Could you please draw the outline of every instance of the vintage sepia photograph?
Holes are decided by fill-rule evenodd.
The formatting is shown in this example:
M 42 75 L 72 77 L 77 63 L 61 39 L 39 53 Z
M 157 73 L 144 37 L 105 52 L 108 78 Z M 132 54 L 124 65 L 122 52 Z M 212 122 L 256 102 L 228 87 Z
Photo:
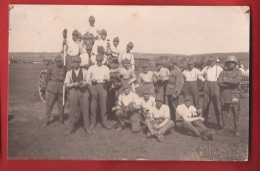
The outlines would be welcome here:
M 246 6 L 136 6 L 114 5 L 9 5 L 8 105 L 8 159 L 110 160 L 195 161 L 248 161 L 250 126 L 250 102 L 249 98 L 250 78 L 250 8 Z

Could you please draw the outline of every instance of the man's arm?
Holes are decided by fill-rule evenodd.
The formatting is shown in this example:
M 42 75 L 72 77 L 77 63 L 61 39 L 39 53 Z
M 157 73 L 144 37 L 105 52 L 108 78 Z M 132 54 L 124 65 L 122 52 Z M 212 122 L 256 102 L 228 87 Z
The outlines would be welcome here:
M 183 85 L 183 74 L 181 72 L 177 71 L 176 74 L 176 87 L 175 96 L 179 96 L 181 92 Z
M 170 111 L 168 105 L 165 109 L 164 114 L 164 121 L 158 125 L 159 128 L 163 127 L 170 119 Z
M 242 72 L 239 70 L 235 71 L 237 72 L 236 77 L 232 78 L 223 77 L 223 81 L 224 83 L 233 84 L 239 84 L 241 82 L 242 78 Z
M 206 79 L 202 76 L 202 72 L 197 69 L 196 70 L 196 74 L 197 72 L 198 79 L 204 82 L 205 80 Z
M 49 67 L 48 66 L 47 72 L 45 76 L 45 84 L 47 85 L 50 80 L 51 69 L 53 68 Z

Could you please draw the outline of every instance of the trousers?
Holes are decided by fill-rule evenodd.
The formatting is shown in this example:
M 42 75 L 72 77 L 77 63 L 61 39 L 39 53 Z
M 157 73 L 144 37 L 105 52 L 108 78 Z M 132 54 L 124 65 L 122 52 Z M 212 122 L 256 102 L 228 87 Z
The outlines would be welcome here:
M 176 119 L 176 109 L 179 103 L 179 97 L 173 98 L 173 96 L 171 95 L 167 95 L 166 102 L 167 105 L 169 106 L 171 114 L 171 117 L 173 121 L 176 121 L 177 117 Z
M 174 122 L 171 120 L 170 120 L 158 130 L 157 129 L 157 133 L 163 135 L 167 133 L 168 131 L 174 127 Z M 145 122 L 148 129 L 150 133 L 154 132 L 154 128 L 153 128 L 152 124 L 149 119 L 145 119 Z M 162 121 L 163 120 L 155 120 L 155 123 L 160 124 Z
M 193 103 L 196 108 L 199 107 L 199 90 L 198 88 L 197 81 L 185 81 L 183 88 L 184 94 L 184 96 L 189 95 L 191 95 L 193 99 Z
M 46 110 L 46 116 L 47 122 L 48 122 L 53 110 L 53 107 L 56 101 L 57 101 L 58 111 L 59 117 L 61 121 L 63 121 L 63 117 L 64 109 L 62 104 L 63 98 L 62 94 L 58 93 L 52 93 L 48 91 L 47 92 L 47 96 L 48 98 Z
M 204 91 L 203 108 L 203 114 L 206 121 L 208 120 L 209 110 L 209 109 L 211 102 L 213 103 L 214 111 L 215 111 L 216 119 L 217 123 L 220 124 L 220 114 L 218 100 L 219 102 L 219 87 L 215 81 L 205 81 L 204 86 Z
M 185 120 L 181 121 L 177 121 L 176 123 L 176 126 L 181 129 L 183 129 L 189 131 L 195 135 L 199 137 L 201 137 L 202 132 L 207 129 L 201 120 L 197 120 L 192 122 L 184 121 Z
M 233 120 L 234 130 L 237 131 L 238 129 L 238 118 L 237 120 L 238 114 L 238 104 L 232 104 L 226 103 L 222 103 L 221 110 L 221 115 L 223 123 L 223 127 L 226 128 L 230 127 L 231 123 L 230 124 L 231 118 L 229 113 L 231 108 L 231 110 L 233 116 Z
M 141 130 L 141 120 L 142 120 L 141 116 L 137 111 L 133 112 L 126 112 L 120 109 L 116 111 L 116 115 L 118 119 L 121 126 L 124 126 L 128 119 L 130 121 L 131 127 L 131 131 L 135 133 L 140 132 Z

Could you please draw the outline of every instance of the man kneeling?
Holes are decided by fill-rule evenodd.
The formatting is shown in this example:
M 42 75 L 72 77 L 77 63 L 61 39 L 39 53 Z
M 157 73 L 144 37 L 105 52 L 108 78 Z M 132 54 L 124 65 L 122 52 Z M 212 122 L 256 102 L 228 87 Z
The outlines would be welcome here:
M 184 104 L 179 105 L 176 110 L 177 113 L 176 114 L 177 117 L 176 126 L 181 129 L 192 132 L 195 136 L 201 137 L 204 140 L 208 140 L 206 139 L 213 140 L 214 140 L 215 132 L 207 129 L 203 123 L 204 119 L 204 118 L 200 116 L 201 112 L 202 111 L 197 111 L 197 109 L 193 106 L 191 104 L 192 98 L 190 95 L 186 95 L 184 98 Z
M 140 100 L 137 94 L 131 91 L 130 90 L 131 87 L 130 84 L 126 83 L 122 85 L 123 92 L 119 95 L 118 99 L 118 103 L 116 107 L 113 107 L 112 111 L 116 111 L 116 115 L 119 121 L 120 125 L 121 126 L 116 129 L 119 131 L 123 130 L 125 127 L 125 123 L 128 122 L 131 124 L 131 131 L 135 133 L 140 132 L 141 130 L 141 116 L 139 112 L 137 111 L 141 109 L 141 107 Z
M 159 94 L 156 94 L 155 99 L 156 104 L 152 109 L 147 115 L 145 122 L 149 130 L 150 131 L 146 134 L 148 138 L 153 137 L 157 138 L 158 141 L 163 141 L 165 133 L 170 130 L 174 126 L 174 122 L 171 120 L 170 119 L 170 111 L 168 106 L 163 104 L 163 95 Z

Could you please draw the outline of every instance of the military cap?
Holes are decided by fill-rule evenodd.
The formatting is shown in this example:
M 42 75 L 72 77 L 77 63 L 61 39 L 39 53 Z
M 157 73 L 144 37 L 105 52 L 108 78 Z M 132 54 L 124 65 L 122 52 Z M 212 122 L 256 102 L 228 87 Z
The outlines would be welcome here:
M 59 55 L 55 57 L 55 61 L 62 61 L 62 57 Z
M 163 102 L 164 100 L 163 95 L 161 94 L 156 94 L 155 97 L 155 101 L 159 101 Z
M 92 45 L 88 44 L 86 46 L 87 51 L 88 50 L 92 50 Z
M 190 95 L 185 95 L 184 98 L 185 101 L 189 100 L 192 101 L 192 96 Z
M 97 52 L 103 54 L 105 53 L 105 50 L 103 46 L 98 46 L 97 48 Z
M 144 88 L 142 93 L 144 94 L 142 95 L 146 94 L 150 94 L 150 89 L 146 88 Z
M 73 56 L 72 61 L 75 62 L 73 61 L 80 62 L 81 62 L 81 58 L 78 56 Z
M 78 38 L 82 38 L 81 39 L 83 38 L 81 33 L 78 32 Z
M 79 35 L 79 34 L 78 30 L 74 30 L 72 33 L 72 35 Z
M 122 89 L 126 89 L 131 87 L 132 86 L 128 83 L 124 83 L 122 86 Z
M 113 42 L 119 42 L 119 38 L 117 37 L 116 36 L 113 40 Z
M 132 50 L 134 46 L 135 45 L 131 42 L 129 42 L 127 45 L 127 47 L 131 48 Z
M 89 18 L 89 21 L 95 21 L 95 17 L 91 15 Z
M 237 65 L 238 63 L 236 56 L 230 55 L 232 56 L 228 56 L 226 61 L 224 62 L 235 62 Z
M 130 64 L 130 60 L 129 60 L 126 58 L 122 60 L 122 64 Z
M 191 60 L 190 60 L 186 63 L 189 65 L 194 65 L 194 62 Z
M 91 33 L 92 34 L 88 34 L 88 39 L 94 39 L 94 35 Z
M 100 35 L 104 35 L 103 34 L 107 35 L 107 32 L 104 28 L 100 33 Z
M 97 54 L 96 57 L 96 61 L 101 60 L 105 59 L 104 58 L 102 54 Z
M 209 60 L 211 62 L 215 62 L 216 60 L 216 58 L 214 57 L 210 57 Z

